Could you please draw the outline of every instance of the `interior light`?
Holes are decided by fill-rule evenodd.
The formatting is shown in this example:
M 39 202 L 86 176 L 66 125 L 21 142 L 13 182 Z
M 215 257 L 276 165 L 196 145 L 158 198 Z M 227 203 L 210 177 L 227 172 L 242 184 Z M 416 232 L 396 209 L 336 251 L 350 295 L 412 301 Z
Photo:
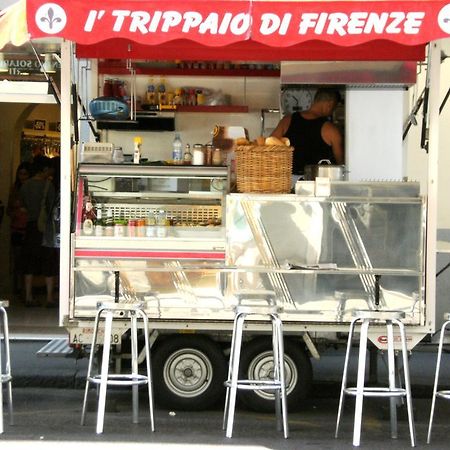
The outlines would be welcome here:
M 46 53 L 45 56 L 44 62 L 41 67 L 40 71 L 43 72 L 50 73 L 54 73 L 56 72 L 52 59 L 52 54 L 50 53 Z
M 9 72 L 9 69 L 7 61 L 5 61 L 4 54 L 2 53 L 0 53 L 0 72 L 3 73 Z

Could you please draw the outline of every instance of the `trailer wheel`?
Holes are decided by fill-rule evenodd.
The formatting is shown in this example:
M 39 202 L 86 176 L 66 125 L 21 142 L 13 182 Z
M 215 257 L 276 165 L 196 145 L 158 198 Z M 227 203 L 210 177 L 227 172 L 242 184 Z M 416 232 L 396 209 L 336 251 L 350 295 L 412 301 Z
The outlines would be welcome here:
M 286 388 L 288 403 L 288 409 L 292 411 L 296 410 L 300 405 L 300 401 L 306 397 L 311 389 L 312 379 L 312 367 L 309 357 L 303 347 L 299 344 L 285 338 L 284 340 Z M 273 375 L 273 366 L 272 343 L 270 338 L 263 337 L 254 339 L 243 347 L 240 365 L 240 378 L 245 379 L 270 379 Z M 265 391 L 247 391 L 244 390 L 239 393 L 243 404 L 250 409 L 258 411 L 274 411 L 274 396 L 273 392 Z
M 218 344 L 204 336 L 180 335 L 162 340 L 155 349 L 152 359 L 152 369 L 155 387 L 155 399 L 161 407 L 183 410 L 202 410 L 213 406 L 223 394 L 227 370 L 226 361 L 222 351 Z

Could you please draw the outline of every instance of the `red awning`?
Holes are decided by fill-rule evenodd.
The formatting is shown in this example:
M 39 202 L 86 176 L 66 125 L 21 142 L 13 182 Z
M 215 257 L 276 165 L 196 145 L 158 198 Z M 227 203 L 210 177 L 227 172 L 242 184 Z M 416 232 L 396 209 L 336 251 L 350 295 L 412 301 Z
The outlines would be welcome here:
M 136 0 L 55 0 L 50 3 L 43 0 L 27 0 L 27 18 L 28 30 L 32 38 L 58 36 L 77 42 L 77 56 L 84 57 L 178 59 L 326 60 L 371 59 L 422 59 L 424 52 L 424 45 L 430 41 L 450 36 L 450 4 L 440 0 L 418 1 L 273 1 L 239 0 L 174 0 L 170 2 L 159 0 L 148 1 Z

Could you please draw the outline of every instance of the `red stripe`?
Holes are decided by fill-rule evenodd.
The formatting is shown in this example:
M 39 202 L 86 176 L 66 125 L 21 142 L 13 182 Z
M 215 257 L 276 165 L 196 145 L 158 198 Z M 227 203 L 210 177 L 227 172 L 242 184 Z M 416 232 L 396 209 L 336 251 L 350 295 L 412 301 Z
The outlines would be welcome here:
M 164 259 L 225 259 L 225 252 L 205 252 L 187 251 L 183 252 L 179 251 L 146 251 L 116 250 L 118 251 L 110 250 L 99 250 L 79 249 L 75 251 L 75 257 L 79 258 L 83 257 L 96 258 L 133 258 L 137 259 L 141 258 Z

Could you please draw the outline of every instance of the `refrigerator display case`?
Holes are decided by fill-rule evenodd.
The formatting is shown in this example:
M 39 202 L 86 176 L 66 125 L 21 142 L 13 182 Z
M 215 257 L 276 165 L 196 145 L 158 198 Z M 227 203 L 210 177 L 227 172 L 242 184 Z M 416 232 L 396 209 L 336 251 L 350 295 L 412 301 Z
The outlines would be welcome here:
M 151 316 L 161 318 L 185 317 L 195 303 L 199 305 L 199 315 L 203 318 L 200 306 L 202 302 L 223 306 L 217 294 L 216 272 L 200 270 L 202 266 L 224 265 L 225 257 L 225 203 L 229 187 L 229 167 L 187 166 L 173 166 L 94 164 L 85 163 L 78 166 L 75 220 L 75 230 L 72 236 L 72 253 L 73 281 L 68 323 L 71 342 L 89 343 L 91 323 L 99 302 L 127 301 L 144 300 Z M 84 227 L 86 202 L 92 203 L 96 217 L 101 216 L 101 222 L 94 217 L 93 226 Z M 199 268 L 197 272 L 188 274 L 177 269 L 185 264 L 189 264 Z

